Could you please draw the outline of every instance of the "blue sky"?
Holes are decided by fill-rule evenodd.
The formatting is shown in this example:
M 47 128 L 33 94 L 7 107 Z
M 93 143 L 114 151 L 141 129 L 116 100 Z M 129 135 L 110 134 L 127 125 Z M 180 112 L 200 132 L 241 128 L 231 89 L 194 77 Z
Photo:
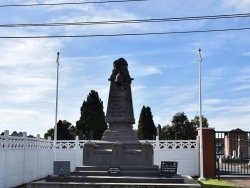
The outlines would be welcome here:
M 190 120 L 199 113 L 198 88 L 198 67 L 197 58 L 198 48 L 202 48 L 202 101 L 203 115 L 208 118 L 209 126 L 218 131 L 239 128 L 249 132 L 250 112 L 250 44 L 249 30 L 239 31 L 161 35 L 110 37 L 75 38 L 33 39 L 0 39 L 0 85 L 1 89 L 0 106 L 0 132 L 5 130 L 27 132 L 34 135 L 39 134 L 43 135 L 48 129 L 54 126 L 55 116 L 56 62 L 56 53 L 60 52 L 59 96 L 58 119 L 67 120 L 74 125 L 80 116 L 80 107 L 91 90 L 96 90 L 103 101 L 105 113 L 106 111 L 109 89 L 109 83 L 108 79 L 112 71 L 112 63 L 118 58 L 123 57 L 127 60 L 130 74 L 134 80 L 132 84 L 132 93 L 136 123 L 133 128 L 136 128 L 140 112 L 143 105 L 151 107 L 155 124 L 169 125 L 172 117 L 178 112 L 184 112 Z M 244 0 L 211 0 L 207 1 L 191 0 L 150 0 L 139 2 L 55 6 L 13 7 L 0 8 L 0 24 L 37 23 L 95 21 L 183 17 L 246 13 L 250 13 L 250 1 Z M 131 24 L 79 26 L 53 27 L 0 28 L 0 37 L 9 36 L 71 35 L 106 34 L 158 32 L 185 31 L 249 27 L 250 18 L 235 18 L 229 19 Z M 58 3 L 67 1 L 48 0 L 46 1 L 6 0 L 0 4 Z

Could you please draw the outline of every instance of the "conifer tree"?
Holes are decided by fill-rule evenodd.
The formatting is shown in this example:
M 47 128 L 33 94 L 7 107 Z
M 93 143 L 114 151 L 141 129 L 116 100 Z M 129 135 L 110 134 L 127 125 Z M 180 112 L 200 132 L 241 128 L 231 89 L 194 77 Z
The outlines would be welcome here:
M 65 120 L 61 121 L 63 120 L 59 120 L 57 124 L 57 140 L 70 140 L 70 134 L 69 129 L 71 125 L 72 124 Z
M 146 106 L 148 107 L 143 106 L 141 111 L 139 120 L 138 124 L 138 128 L 137 135 L 138 139 L 143 140 L 153 140 L 155 138 L 156 134 L 156 129 L 155 125 L 153 121 L 153 118 L 150 107 Z
M 98 140 L 102 138 L 103 133 L 107 128 L 107 124 L 105 121 L 105 117 L 103 109 L 103 103 L 99 97 L 98 93 L 96 91 L 92 90 L 91 90 L 88 96 L 86 101 L 84 100 L 80 109 L 81 114 L 80 118 L 76 123 L 76 127 L 77 135 L 78 135 L 80 139 L 91 139 Z

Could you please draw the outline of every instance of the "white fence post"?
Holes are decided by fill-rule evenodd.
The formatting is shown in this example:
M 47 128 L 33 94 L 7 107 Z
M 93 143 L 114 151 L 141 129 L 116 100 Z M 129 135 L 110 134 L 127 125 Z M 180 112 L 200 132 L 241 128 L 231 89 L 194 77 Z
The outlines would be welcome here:
M 155 144 L 154 153 L 155 153 L 154 156 L 155 160 L 154 158 L 154 164 L 157 160 L 158 161 L 159 156 L 158 158 L 160 147 L 159 136 L 156 136 Z
M 199 150 L 200 146 L 200 137 L 198 136 L 196 136 L 197 148 L 196 146 L 197 152 L 197 161 L 196 159 L 197 163 L 197 166 L 199 170 L 198 171 L 199 175 L 200 173 L 200 148 Z
M 79 152 L 79 148 L 80 150 L 79 143 L 79 136 L 76 136 L 75 141 L 75 145 L 74 150 L 75 148 L 75 167 L 74 168 L 77 166 L 79 166 L 79 156 L 78 158 Z
M 37 156 L 37 179 L 41 178 L 40 177 L 40 172 L 39 174 L 40 168 L 40 153 L 41 145 L 40 134 L 37 134 L 37 142 L 38 140 L 37 147 L 37 151 L 38 149 Z
M 156 143 L 155 149 L 157 150 L 161 149 L 160 148 L 159 136 L 156 136 L 156 138 L 155 145 Z
M 24 148 L 23 153 L 24 151 L 23 158 L 23 170 L 22 177 L 23 175 L 22 179 L 22 182 L 23 184 L 26 183 L 26 154 L 27 150 L 26 152 L 27 142 L 27 132 L 23 132 L 23 150 Z
M 54 156 L 54 142 L 52 141 L 50 136 L 49 135 L 48 140 L 51 145 L 51 148 L 49 148 L 49 159 L 48 160 L 50 161 L 47 162 L 48 166 L 47 168 L 48 170 L 48 174 L 51 175 L 53 174 L 53 167 L 50 166 L 53 166 Z
M 4 170 L 4 187 L 7 187 L 7 166 L 8 154 L 9 140 L 9 131 L 7 130 L 4 131 L 5 147 L 4 145 L 5 149 L 5 155 Z

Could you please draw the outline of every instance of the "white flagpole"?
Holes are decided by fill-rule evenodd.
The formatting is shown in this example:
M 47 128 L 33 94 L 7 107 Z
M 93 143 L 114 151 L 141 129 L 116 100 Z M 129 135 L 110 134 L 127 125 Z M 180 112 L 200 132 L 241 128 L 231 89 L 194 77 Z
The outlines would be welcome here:
M 54 159 L 56 162 L 56 150 L 57 134 L 57 122 L 58 106 L 58 90 L 59 74 L 59 54 L 60 54 L 58 51 L 57 56 L 56 62 L 57 64 L 57 75 L 56 90 L 56 105 L 55 116 L 55 120 L 54 135 Z
M 200 136 L 200 175 L 199 180 L 205 180 L 203 172 L 204 171 L 203 168 L 203 144 L 202 127 L 202 100 L 201 83 L 201 63 L 202 61 L 201 50 L 199 47 L 198 54 L 198 58 L 197 58 L 199 65 L 199 120 Z

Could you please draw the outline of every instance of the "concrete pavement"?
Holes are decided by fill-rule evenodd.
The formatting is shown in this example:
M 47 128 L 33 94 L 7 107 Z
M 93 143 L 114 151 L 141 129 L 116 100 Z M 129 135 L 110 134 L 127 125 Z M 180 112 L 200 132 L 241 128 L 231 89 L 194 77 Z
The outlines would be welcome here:
M 250 188 L 250 176 L 223 176 L 220 178 L 232 184 L 238 188 Z

